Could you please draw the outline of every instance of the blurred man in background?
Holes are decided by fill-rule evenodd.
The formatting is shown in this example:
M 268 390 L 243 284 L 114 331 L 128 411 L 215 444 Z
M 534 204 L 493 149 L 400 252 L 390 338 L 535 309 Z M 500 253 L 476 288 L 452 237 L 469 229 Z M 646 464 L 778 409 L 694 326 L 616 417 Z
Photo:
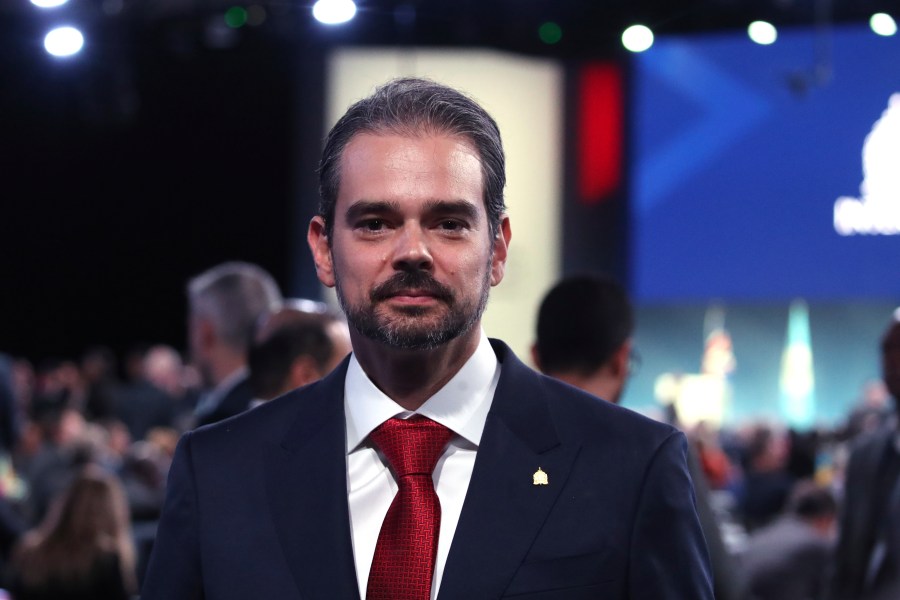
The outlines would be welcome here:
M 253 397 L 248 377 L 247 355 L 255 330 L 260 319 L 278 310 L 282 301 L 280 290 L 271 275 L 257 265 L 241 262 L 229 262 L 217 266 L 191 279 L 188 285 L 189 311 L 189 342 L 191 359 L 199 371 L 207 390 L 198 403 L 196 411 L 197 426 L 213 423 L 247 410 Z
M 266 401 L 319 379 L 331 371 L 350 351 L 349 331 L 346 324 L 321 303 L 299 299 L 286 301 L 283 307 L 263 322 L 249 353 L 250 382 L 255 398 L 260 401 Z
M 635 326 L 634 310 L 624 288 L 612 278 L 598 275 L 583 275 L 562 279 L 546 294 L 540 306 L 537 321 L 537 338 L 532 350 L 533 360 L 540 371 L 618 405 L 631 372 L 634 353 L 632 338 Z M 708 485 L 691 445 L 688 455 L 688 465 L 695 491 L 697 512 L 710 554 L 715 596 L 719 600 L 737 600 L 741 587 L 733 560 L 724 543 L 717 518 L 712 509 Z
M 900 441 L 895 417 L 877 431 L 860 439 L 855 445 L 850 456 L 845 479 L 839 531 L 839 538 L 829 599 L 834 600 L 864 600 L 900 597 Z M 886 386 L 896 405 L 900 400 L 900 308 L 894 314 L 881 342 L 882 374 Z
M 758 530 L 751 535 L 741 556 L 741 563 L 747 583 L 746 600 L 815 600 L 821 598 L 826 579 L 827 567 L 833 548 L 833 537 L 836 522 L 837 504 L 831 491 L 808 480 L 798 482 L 791 494 L 785 514 L 772 523 Z
M 533 359 L 537 367 L 544 373 L 614 403 L 618 403 L 624 390 L 629 373 L 634 325 L 633 309 L 622 287 L 611 279 L 603 277 L 580 276 L 566 279 L 556 285 L 545 297 L 539 309 L 537 328 L 537 340 L 533 347 Z

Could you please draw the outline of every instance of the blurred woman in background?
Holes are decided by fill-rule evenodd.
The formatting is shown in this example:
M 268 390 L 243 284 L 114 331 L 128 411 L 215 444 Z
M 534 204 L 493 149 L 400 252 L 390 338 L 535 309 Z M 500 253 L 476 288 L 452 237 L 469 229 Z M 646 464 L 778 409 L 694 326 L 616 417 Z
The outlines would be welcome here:
M 88 466 L 77 475 L 37 528 L 25 535 L 13 555 L 9 585 L 14 600 L 126 600 L 136 593 L 134 551 L 125 496 L 118 480 L 97 466 Z

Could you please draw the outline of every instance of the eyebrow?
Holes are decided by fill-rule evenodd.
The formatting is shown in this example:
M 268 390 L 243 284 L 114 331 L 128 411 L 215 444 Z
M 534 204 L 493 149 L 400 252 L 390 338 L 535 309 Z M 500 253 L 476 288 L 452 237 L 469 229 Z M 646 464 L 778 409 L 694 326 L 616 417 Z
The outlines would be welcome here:
M 426 201 L 423 212 L 427 214 L 446 215 L 459 215 L 474 221 L 478 219 L 478 209 L 472 202 L 465 200 L 435 200 Z M 351 223 L 363 216 L 369 214 L 395 214 L 401 212 L 399 203 L 390 201 L 366 200 L 362 199 L 355 202 L 346 210 L 344 218 L 347 223 Z
M 478 211 L 476 206 L 472 203 L 466 200 L 433 200 L 427 202 L 425 206 L 425 212 L 440 215 L 458 215 L 474 221 L 478 219 Z
M 381 214 L 399 212 L 399 207 L 396 202 L 380 201 L 358 200 L 352 204 L 346 211 L 344 216 L 346 223 L 351 224 L 364 215 L 369 214 Z

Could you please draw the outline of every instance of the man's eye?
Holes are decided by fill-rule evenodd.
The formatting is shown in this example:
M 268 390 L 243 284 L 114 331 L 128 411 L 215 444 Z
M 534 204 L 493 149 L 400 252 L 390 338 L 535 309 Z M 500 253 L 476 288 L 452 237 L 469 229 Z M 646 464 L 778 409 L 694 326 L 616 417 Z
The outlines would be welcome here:
M 440 229 L 448 231 L 457 231 L 464 228 L 463 223 L 453 220 L 445 220 L 440 222 Z
M 383 229 L 385 225 L 383 220 L 379 219 L 370 219 L 362 222 L 360 225 L 361 228 L 368 231 L 379 231 Z

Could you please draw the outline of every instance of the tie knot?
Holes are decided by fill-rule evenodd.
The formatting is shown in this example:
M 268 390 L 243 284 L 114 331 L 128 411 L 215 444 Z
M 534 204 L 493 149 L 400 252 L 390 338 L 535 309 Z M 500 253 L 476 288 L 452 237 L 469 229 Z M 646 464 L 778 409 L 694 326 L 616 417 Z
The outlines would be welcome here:
M 391 418 L 383 423 L 370 434 L 370 439 L 382 452 L 390 463 L 398 478 L 413 474 L 431 475 L 440 455 L 453 434 L 448 428 L 421 415 L 415 415 L 408 419 Z

